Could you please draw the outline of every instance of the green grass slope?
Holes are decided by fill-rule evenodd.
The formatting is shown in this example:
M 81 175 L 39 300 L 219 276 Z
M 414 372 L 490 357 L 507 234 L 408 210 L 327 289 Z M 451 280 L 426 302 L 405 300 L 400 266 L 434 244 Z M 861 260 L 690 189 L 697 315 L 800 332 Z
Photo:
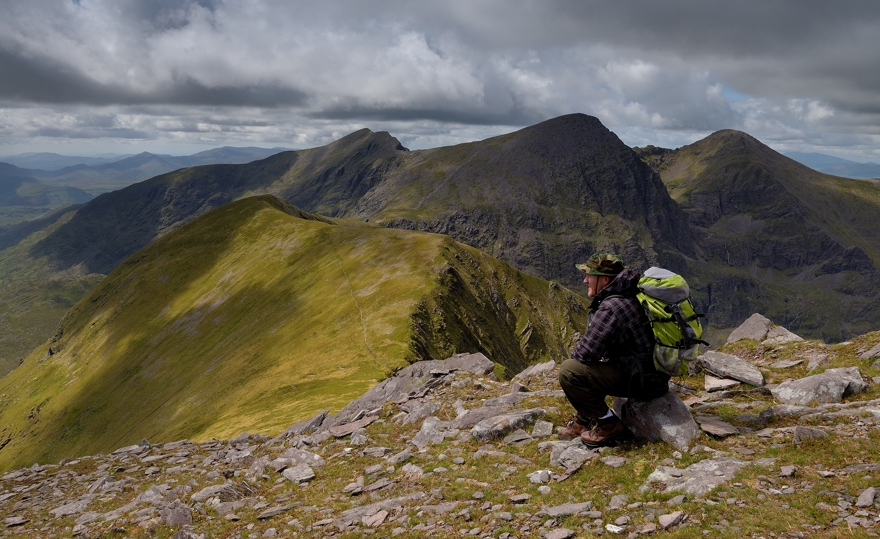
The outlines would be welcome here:
M 880 226 L 880 186 L 878 182 L 840 178 L 819 173 L 776 152 L 743 132 L 724 130 L 675 151 L 652 148 L 639 149 L 645 159 L 659 171 L 672 197 L 681 205 L 696 233 L 704 259 L 692 263 L 703 300 L 717 324 L 732 327 L 752 312 L 760 311 L 784 326 L 812 337 L 839 341 L 875 329 L 880 312 L 877 301 L 880 288 L 880 235 L 876 234 Z
M 511 375 L 529 363 L 564 356 L 574 336 L 586 323 L 586 300 L 559 286 L 533 277 L 445 236 L 392 229 L 310 215 L 268 195 L 239 200 L 210 212 L 132 255 L 66 314 L 54 338 L 34 351 L 19 368 L 0 380 L 0 469 L 108 450 L 147 438 L 152 442 L 234 436 L 244 431 L 275 432 L 326 407 L 337 410 L 405 362 L 480 350 Z

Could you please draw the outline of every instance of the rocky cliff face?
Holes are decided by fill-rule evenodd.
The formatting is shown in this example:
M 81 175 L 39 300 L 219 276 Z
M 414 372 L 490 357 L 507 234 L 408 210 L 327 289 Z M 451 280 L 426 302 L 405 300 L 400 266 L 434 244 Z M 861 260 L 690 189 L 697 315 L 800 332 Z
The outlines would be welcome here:
M 715 325 L 729 327 L 755 310 L 766 311 L 799 331 L 836 340 L 870 329 L 879 312 L 872 305 L 880 292 L 880 275 L 876 269 L 880 256 L 880 244 L 870 230 L 877 226 L 876 209 L 880 196 L 878 186 L 870 182 L 843 179 L 821 174 L 782 156 L 745 133 L 726 130 L 674 151 L 655 148 L 638 149 L 645 160 L 657 168 L 672 197 L 677 201 L 688 218 L 702 256 L 691 264 L 699 300 Z

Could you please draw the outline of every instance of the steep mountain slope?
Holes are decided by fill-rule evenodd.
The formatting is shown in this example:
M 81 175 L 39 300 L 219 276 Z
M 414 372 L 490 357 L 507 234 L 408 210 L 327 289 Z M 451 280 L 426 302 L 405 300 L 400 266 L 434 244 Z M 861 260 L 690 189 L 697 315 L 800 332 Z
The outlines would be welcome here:
M 337 409 L 406 361 L 442 358 L 457 352 L 482 352 L 511 375 L 533 362 L 564 357 L 576 331 L 586 324 L 586 300 L 561 287 L 520 272 L 480 251 L 457 243 L 446 236 L 391 229 L 307 214 L 269 195 L 232 202 L 167 235 L 127 259 L 65 316 L 53 340 L 33 352 L 19 367 L 0 381 L 0 466 L 109 450 L 141 440 L 203 439 L 248 431 L 275 432 L 324 408 Z
M 707 260 L 693 263 L 703 283 L 704 307 L 711 311 L 713 319 L 731 323 L 752 311 L 766 312 L 793 330 L 835 341 L 875 328 L 880 312 L 877 302 L 880 279 L 876 268 L 880 263 L 880 217 L 880 183 L 842 178 L 821 174 L 779 154 L 745 133 L 725 130 L 678 150 L 642 149 L 645 159 L 655 165 L 674 199 L 680 204 L 699 237 L 698 242 Z

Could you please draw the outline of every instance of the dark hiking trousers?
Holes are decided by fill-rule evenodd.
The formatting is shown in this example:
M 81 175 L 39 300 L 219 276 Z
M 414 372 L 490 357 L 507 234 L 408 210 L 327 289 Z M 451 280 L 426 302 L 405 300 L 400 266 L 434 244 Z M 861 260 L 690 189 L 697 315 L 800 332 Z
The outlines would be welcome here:
M 559 382 L 567 398 L 577 412 L 578 421 L 585 426 L 589 420 L 603 417 L 609 411 L 604 399 L 608 395 L 623 397 L 649 399 L 658 397 L 667 391 L 668 376 L 653 372 L 646 374 L 642 385 L 638 374 L 634 374 L 621 363 L 613 362 L 600 362 L 585 364 L 569 357 L 560 365 Z

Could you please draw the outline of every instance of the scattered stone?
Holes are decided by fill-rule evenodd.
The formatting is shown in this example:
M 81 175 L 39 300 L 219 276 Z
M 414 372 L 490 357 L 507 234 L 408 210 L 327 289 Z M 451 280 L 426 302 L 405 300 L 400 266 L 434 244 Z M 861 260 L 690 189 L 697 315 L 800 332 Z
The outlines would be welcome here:
M 28 522 L 30 520 L 20 516 L 12 516 L 4 519 L 4 524 L 8 527 L 15 527 L 20 526 Z
M 85 498 L 72 502 L 63 505 L 49 511 L 55 518 L 61 518 L 79 513 L 85 510 L 93 498 L 90 496 Z
M 876 356 L 880 355 L 880 342 L 870 349 L 863 353 L 859 357 L 860 359 L 865 360 L 871 359 Z
M 527 494 L 515 494 L 517 495 L 512 495 L 508 497 L 509 501 L 514 504 L 523 504 L 527 502 L 531 499 L 531 495 Z
M 625 532 L 625 528 L 620 525 L 610 524 L 606 524 L 605 529 L 609 532 L 613 534 L 619 535 L 624 533 Z
M 829 435 L 824 431 L 819 429 L 797 426 L 793 430 L 793 443 L 798 444 L 805 440 L 826 437 Z
M 353 422 L 328 428 L 328 432 L 335 437 L 339 438 L 347 436 L 359 429 L 367 426 L 379 418 L 379 415 L 372 415 Z
M 628 499 L 627 495 L 620 494 L 612 496 L 612 497 L 609 503 L 606 508 L 607 511 L 612 511 L 620 509 L 626 506 Z
M 772 325 L 771 321 L 759 313 L 754 313 L 741 325 L 732 331 L 727 340 L 727 343 L 733 343 L 745 339 L 749 339 L 760 342 L 765 339 Z
M 764 385 L 764 381 L 763 374 L 752 364 L 733 355 L 712 351 L 708 351 L 697 359 L 706 372 L 722 378 L 730 378 L 736 380 L 755 386 L 760 386 Z
M 682 504 L 688 501 L 687 497 L 684 495 L 678 495 L 674 497 L 667 501 L 667 505 L 672 506 L 674 506 Z
M 298 506 L 295 504 L 289 504 L 287 505 L 282 505 L 271 507 L 265 510 L 256 517 L 260 520 L 265 520 L 286 512 Z
M 613 468 L 618 468 L 622 466 L 628 462 L 628 459 L 618 456 L 612 456 L 614 455 L 604 457 L 600 460 L 606 465 Z
M 796 380 L 783 382 L 776 387 L 771 389 L 774 398 L 786 404 L 806 406 L 815 403 L 832 403 L 841 402 L 844 397 L 866 390 L 869 386 L 863 381 L 858 367 L 828 369 L 823 373 Z
M 714 416 L 696 415 L 696 420 L 702 430 L 714 436 L 722 438 L 737 434 L 739 433 L 739 429 L 736 427 Z
M 301 464 L 294 467 L 285 469 L 282 476 L 295 483 L 300 483 L 309 482 L 315 479 L 316 476 L 312 468 L 306 464 Z
M 551 452 L 550 466 L 559 466 L 567 470 L 577 470 L 587 461 L 598 456 L 598 451 L 585 447 L 579 439 L 575 439 L 569 444 L 557 447 Z
M 539 417 L 546 415 L 546 412 L 540 408 L 533 408 L 496 416 L 479 422 L 470 431 L 471 435 L 478 440 L 483 442 L 501 438 L 506 434 L 516 429 L 522 428 L 533 423 Z
M 537 420 L 534 426 L 531 434 L 532 438 L 537 438 L 535 439 L 550 437 L 553 433 L 553 423 L 543 420 Z
M 714 457 L 693 464 L 682 470 L 672 467 L 660 466 L 648 476 L 644 484 L 640 487 L 640 491 L 646 491 L 651 489 L 651 483 L 663 483 L 665 487 L 664 492 L 682 491 L 694 495 L 703 495 L 731 478 L 743 468 L 750 465 L 757 465 L 768 466 L 773 464 L 774 459 L 760 459 L 755 461 L 747 462 L 728 457 Z
M 793 465 L 787 465 L 781 467 L 779 476 L 787 478 L 788 477 L 792 477 L 796 474 L 797 467 Z
M 864 490 L 859 496 L 854 506 L 861 508 L 873 506 L 874 501 L 877 495 L 877 490 L 875 487 L 871 487 Z
M 519 446 L 524 445 L 534 440 L 532 437 L 522 429 L 518 429 L 511 434 L 505 437 L 503 440 L 505 444 L 515 445 Z
M 362 427 L 357 429 L 351 433 L 350 445 L 355 446 L 360 446 L 364 445 L 369 442 L 366 433 L 366 429 Z
M 435 416 L 431 416 L 425 419 L 419 431 L 413 439 L 409 443 L 416 446 L 420 451 L 424 451 L 429 445 L 442 443 L 448 437 L 454 437 L 459 433 L 458 429 L 450 429 L 448 424 L 442 421 Z
M 542 484 L 549 483 L 551 476 L 551 472 L 548 470 L 540 470 L 532 473 L 529 477 L 530 483 L 537 484 Z
M 184 504 L 179 500 L 174 500 L 172 503 L 162 508 L 159 512 L 161 519 L 169 526 L 180 526 L 192 524 L 193 520 L 192 514 L 190 508 Z
M 569 539 L 575 536 L 575 532 L 566 528 L 558 528 L 548 532 L 544 535 L 544 539 Z
M 783 327 L 779 326 L 773 328 L 768 332 L 766 337 L 761 344 L 765 346 L 771 346 L 794 342 L 804 341 L 802 340 L 804 339 Z
M 522 371 L 513 378 L 513 381 L 518 382 L 525 382 L 530 378 L 537 375 L 550 372 L 557 367 L 554 361 L 550 360 L 550 361 L 543 363 L 530 366 Z
M 726 390 L 741 384 L 739 381 L 725 378 L 717 378 L 707 374 L 705 376 L 704 387 L 706 391 L 711 392 Z
M 805 360 L 782 360 L 784 361 L 779 361 L 771 364 L 770 366 L 777 369 L 786 369 L 794 367 L 802 364 Z
M 578 503 L 566 503 L 561 505 L 550 507 L 546 507 L 542 508 L 541 513 L 554 518 L 576 515 L 582 512 L 586 512 L 592 510 L 592 504 L 591 500 L 586 502 Z
M 661 527 L 665 530 L 677 525 L 683 520 L 684 514 L 682 511 L 678 511 L 671 513 L 662 515 L 658 517 L 658 521 Z
M 623 421 L 636 437 L 653 441 L 664 441 L 672 445 L 678 450 L 687 451 L 691 442 L 700 435 L 700 430 L 687 407 L 678 396 L 671 392 L 650 401 L 630 401 L 626 399 L 614 398 L 614 411 Z
M 384 523 L 385 519 L 388 517 L 389 513 L 387 510 L 381 510 L 371 516 L 362 518 L 362 521 L 365 526 L 372 527 L 377 527 Z

